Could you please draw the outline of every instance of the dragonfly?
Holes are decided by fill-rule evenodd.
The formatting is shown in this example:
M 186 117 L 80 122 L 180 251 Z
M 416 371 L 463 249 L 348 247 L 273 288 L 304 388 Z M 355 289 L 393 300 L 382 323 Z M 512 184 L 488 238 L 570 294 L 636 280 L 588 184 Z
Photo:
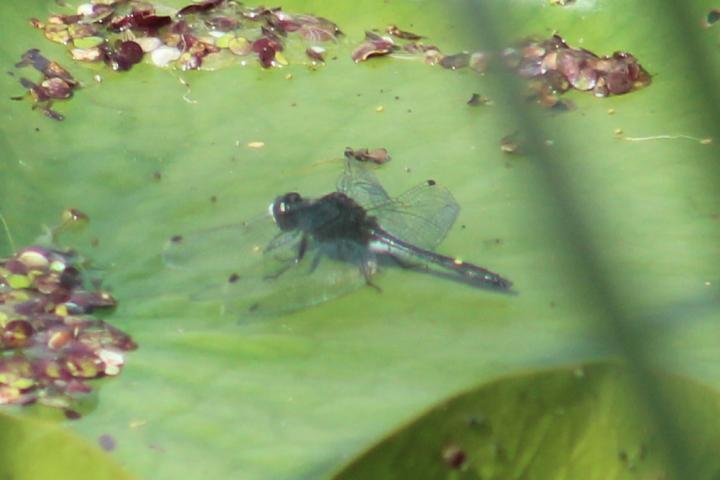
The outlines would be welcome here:
M 224 305 L 251 313 L 273 313 L 296 310 L 330 300 L 366 285 L 379 289 L 372 280 L 381 267 L 392 264 L 405 268 L 438 273 L 477 287 L 502 291 L 510 290 L 513 282 L 490 270 L 435 251 L 455 223 L 460 207 L 450 192 L 433 180 L 428 180 L 396 197 L 391 197 L 371 171 L 355 159 L 346 159 L 344 171 L 337 182 L 336 190 L 318 198 L 306 198 L 294 191 L 280 195 L 269 206 L 267 212 L 254 220 L 173 236 L 164 247 L 162 257 L 167 266 L 182 270 L 191 282 L 203 288 L 196 298 L 222 299 Z

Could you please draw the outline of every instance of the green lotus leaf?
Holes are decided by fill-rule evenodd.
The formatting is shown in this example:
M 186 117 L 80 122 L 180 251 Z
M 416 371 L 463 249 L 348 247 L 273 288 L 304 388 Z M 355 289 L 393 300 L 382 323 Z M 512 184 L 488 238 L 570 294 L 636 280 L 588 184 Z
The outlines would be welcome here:
M 131 335 L 140 348 L 128 355 L 121 375 L 94 385 L 94 396 L 77 421 L 35 406 L 2 410 L 23 430 L 32 431 L 39 416 L 93 445 L 101 435 L 111 435 L 118 447 L 109 455 L 133 476 L 144 478 L 321 478 L 331 474 L 370 445 L 438 402 L 506 375 L 633 352 L 656 368 L 671 370 L 716 388 L 720 385 L 717 317 L 718 139 L 707 94 L 694 79 L 698 71 L 717 72 L 717 27 L 704 28 L 711 1 L 686 2 L 705 54 L 702 66 L 693 62 L 689 44 L 666 11 L 650 1 L 580 0 L 564 7 L 541 1 L 488 1 L 501 12 L 492 21 L 509 41 L 558 31 L 569 44 L 607 56 L 618 50 L 630 51 L 653 77 L 652 84 L 635 92 L 603 98 L 575 90 L 562 96 L 576 105 L 569 113 L 530 107 L 553 166 L 563 171 L 571 206 L 579 213 L 590 243 L 577 239 L 545 179 L 544 165 L 533 152 L 511 156 L 501 150 L 502 139 L 526 134 L 503 100 L 503 84 L 493 70 L 482 76 L 467 68 L 454 70 L 389 56 L 355 64 L 350 56 L 367 31 L 392 25 L 421 35 L 447 53 L 483 51 L 474 4 L 431 0 L 338 2 L 291 0 L 282 5 L 285 11 L 310 13 L 331 19 L 346 33 L 322 67 L 296 63 L 269 69 L 235 60 L 213 71 L 182 71 L 156 67 L 146 60 L 126 72 L 115 72 L 101 63 L 74 63 L 66 46 L 50 41 L 27 20 L 70 10 L 51 0 L 0 3 L 0 62 L 12 75 L 0 75 L 0 212 L 11 237 L 0 235 L 0 254 L 35 242 L 66 208 L 77 208 L 91 218 L 86 228 L 62 233 L 58 242 L 87 256 L 119 305 L 105 320 Z M 386 148 L 393 160 L 373 171 L 392 196 L 432 178 L 450 190 L 461 207 L 456 223 L 437 250 L 501 273 L 514 282 L 515 295 L 504 295 L 415 271 L 389 267 L 373 280 L 382 291 L 366 287 L 312 308 L 266 318 L 251 318 L 204 293 L 215 278 L 201 269 L 188 276 L 163 264 L 161 253 L 169 237 L 257 218 L 277 195 L 293 191 L 312 197 L 333 191 L 346 148 Z M 70 99 L 52 105 L 66 120 L 55 121 L 32 108 L 32 100 L 10 101 L 26 92 L 17 79 L 38 80 L 37 71 L 13 67 L 30 47 L 65 66 L 81 84 Z M 628 347 L 606 326 L 608 300 L 595 294 L 610 285 L 618 314 L 637 333 Z M 1 450 L 24 452 L 24 438 L 9 433 L 0 437 Z M 207 252 L 209 265 L 231 257 L 237 244 Z M 22 479 L 22 464 L 1 462 L 0 474 Z M 37 454 L 27 460 L 49 468 L 56 457 Z M 495 101 L 489 105 L 466 105 L 475 92 Z M 591 274 L 580 261 L 591 254 L 600 270 Z M 73 473 L 72 478 L 97 478 L 89 467 Z M 596 456 L 583 461 L 600 463 L 610 457 Z M 168 0 L 169 7 L 182 7 L 185 1 Z
M 516 375 L 500 379 L 443 402 L 373 447 L 337 474 L 337 479 L 390 478 L 461 478 L 465 479 L 510 478 L 574 478 L 599 479 L 663 478 L 669 475 L 668 456 L 657 426 L 648 417 L 644 402 L 638 400 L 636 388 L 627 368 L 611 364 L 595 364 Z M 678 419 L 697 447 L 697 456 L 684 470 L 694 478 L 714 478 L 720 468 L 710 446 L 717 443 L 718 431 L 715 427 L 719 404 L 717 392 L 682 377 L 660 376 L 664 391 L 682 392 L 687 402 L 677 411 Z

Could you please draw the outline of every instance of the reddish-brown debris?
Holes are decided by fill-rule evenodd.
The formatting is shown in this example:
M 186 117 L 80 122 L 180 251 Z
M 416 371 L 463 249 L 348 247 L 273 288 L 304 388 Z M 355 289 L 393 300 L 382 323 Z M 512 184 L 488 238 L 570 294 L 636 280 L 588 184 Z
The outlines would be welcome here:
M 36 402 L 69 410 L 75 398 L 92 390 L 87 380 L 119 374 L 125 360 L 125 352 L 138 348 L 129 336 L 101 320 L 91 317 L 90 313 L 97 309 L 114 308 L 115 300 L 106 292 L 85 290 L 81 273 L 82 263 L 74 253 L 57 251 L 40 247 L 29 247 L 8 258 L 0 260 L 0 404 L 24 404 Z
M 376 164 L 381 165 L 390 161 L 391 157 L 387 149 L 380 147 L 382 148 L 367 149 L 369 148 L 353 149 L 350 147 L 346 147 L 344 154 L 346 158 L 351 158 L 359 161 L 368 162 L 368 161 Z
M 651 76 L 639 63 L 633 55 L 627 52 L 616 52 L 609 56 L 599 56 L 589 50 L 570 47 L 559 35 L 555 35 L 545 40 L 529 39 L 516 48 L 508 49 L 503 54 L 510 66 L 516 70 L 521 76 L 540 81 L 533 84 L 537 96 L 545 103 L 548 95 L 562 93 L 570 89 L 593 92 L 598 97 L 627 93 L 651 84 Z
M 65 119 L 62 115 L 51 108 L 53 100 L 69 99 L 76 88 L 79 88 L 79 84 L 67 70 L 56 62 L 49 60 L 42 55 L 38 49 L 30 49 L 22 55 L 21 59 L 15 66 L 19 68 L 30 66 L 42 74 L 42 78 L 39 84 L 24 77 L 19 79 L 21 85 L 27 89 L 33 100 L 33 108 L 41 110 L 48 117 L 59 121 Z M 18 100 L 23 97 L 14 97 Z

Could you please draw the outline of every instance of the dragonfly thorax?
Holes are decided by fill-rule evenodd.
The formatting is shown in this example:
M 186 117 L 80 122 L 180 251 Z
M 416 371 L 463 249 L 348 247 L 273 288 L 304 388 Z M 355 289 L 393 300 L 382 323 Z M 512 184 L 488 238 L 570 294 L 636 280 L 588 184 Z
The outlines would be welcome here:
M 371 234 L 371 230 L 375 223 L 374 217 L 369 216 L 364 208 L 353 199 L 341 192 L 334 192 L 313 201 L 311 212 L 311 220 L 305 224 L 312 233 L 315 238 L 322 241 L 340 239 L 356 241 L 364 244 L 368 242 Z
M 292 192 L 278 197 L 270 206 L 270 212 L 277 226 L 283 231 L 300 230 L 321 241 L 344 239 L 364 243 L 368 241 L 375 222 L 374 217 L 369 216 L 364 208 L 353 199 L 341 192 L 334 192 L 317 199 L 305 200 L 298 193 Z

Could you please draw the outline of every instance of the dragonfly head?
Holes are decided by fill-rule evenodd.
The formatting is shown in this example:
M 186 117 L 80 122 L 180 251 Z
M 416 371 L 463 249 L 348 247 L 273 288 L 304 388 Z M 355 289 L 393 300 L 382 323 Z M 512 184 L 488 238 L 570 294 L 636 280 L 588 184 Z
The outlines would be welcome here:
M 298 224 L 298 217 L 297 206 L 303 202 L 301 195 L 295 192 L 291 192 L 277 197 L 274 202 L 269 206 L 270 213 L 273 219 L 280 229 L 285 231 L 297 228 Z

